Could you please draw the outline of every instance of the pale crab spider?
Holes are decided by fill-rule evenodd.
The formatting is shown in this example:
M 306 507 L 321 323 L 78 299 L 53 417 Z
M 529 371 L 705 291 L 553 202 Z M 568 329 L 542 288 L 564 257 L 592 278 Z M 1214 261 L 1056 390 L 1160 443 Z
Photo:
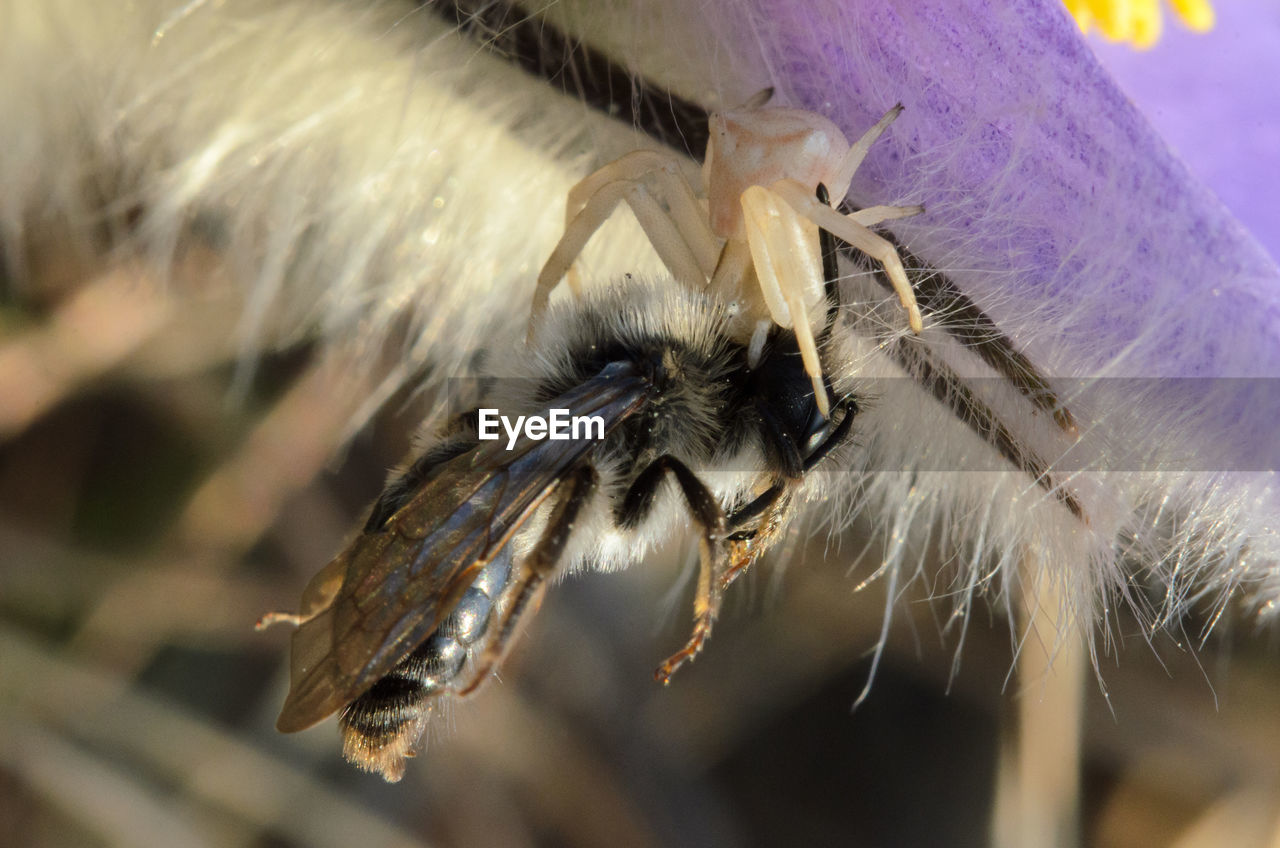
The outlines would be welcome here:
M 680 170 L 680 161 L 674 154 L 647 150 L 634 151 L 597 170 L 573 187 L 568 196 L 565 232 L 538 276 L 530 325 L 546 308 L 552 290 L 567 273 L 575 294 L 581 290 L 571 268 L 589 240 L 622 200 L 630 206 L 660 258 L 678 281 L 696 290 L 710 289 L 727 301 L 736 302 L 745 327 L 753 327 L 750 351 L 757 360 L 770 324 L 794 330 L 821 414 L 828 417 L 830 408 L 813 329 L 824 321 L 824 283 L 817 228 L 822 228 L 882 264 L 915 333 L 922 331 L 921 315 L 897 251 L 889 241 L 869 229 L 880 222 L 919 214 L 923 207 L 873 206 L 845 216 L 814 197 L 820 185 L 825 186 L 837 204 L 848 192 L 853 176 L 869 149 L 903 109 L 897 104 L 852 145 L 833 122 L 815 113 L 792 108 L 761 108 L 773 91 L 766 89 L 738 109 L 710 115 L 710 136 L 702 177 L 706 200 L 699 200 Z M 648 179 L 667 206 L 661 207 L 643 180 Z

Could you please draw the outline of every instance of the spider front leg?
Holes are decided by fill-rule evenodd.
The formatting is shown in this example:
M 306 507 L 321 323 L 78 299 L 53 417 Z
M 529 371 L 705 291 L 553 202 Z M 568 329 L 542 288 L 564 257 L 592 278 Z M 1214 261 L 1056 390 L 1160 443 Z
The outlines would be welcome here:
M 747 241 L 759 286 L 771 316 L 777 325 L 794 330 L 806 373 L 810 375 L 819 412 L 825 417 L 830 414 L 830 402 L 825 386 L 820 358 L 809 315 L 810 307 L 825 299 L 825 286 L 816 226 L 800 217 L 775 191 L 759 186 L 750 186 L 741 195 Z
M 824 204 L 819 203 L 800 183 L 783 179 L 769 189 L 797 214 L 881 263 L 908 315 L 908 323 L 914 333 L 919 334 L 923 327 L 922 318 L 911 286 L 896 250 L 890 242 L 870 230 L 868 226 L 887 220 L 912 216 L 923 211 L 922 207 L 873 207 L 847 216 Z
M 887 112 L 880 120 L 853 143 L 842 159 L 829 186 L 837 200 L 844 198 L 848 193 L 854 175 L 872 146 L 902 112 L 905 107 L 899 102 Z

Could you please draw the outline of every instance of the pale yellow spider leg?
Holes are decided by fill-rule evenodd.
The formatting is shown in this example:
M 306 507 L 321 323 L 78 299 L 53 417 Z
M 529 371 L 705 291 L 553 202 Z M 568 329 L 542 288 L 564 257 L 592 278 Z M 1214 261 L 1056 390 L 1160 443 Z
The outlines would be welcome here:
M 924 206 L 915 205 L 911 206 L 875 206 L 862 209 L 848 215 L 848 218 L 865 227 L 871 227 L 886 221 L 903 219 L 921 214 L 925 211 Z
M 564 280 L 568 285 L 571 292 L 575 298 L 581 298 L 584 293 L 584 289 L 578 269 L 576 259 L 569 267 L 564 276 Z
M 532 338 L 534 323 L 547 307 L 552 292 L 559 283 L 597 229 L 601 226 L 624 196 L 628 183 L 616 181 L 597 186 L 589 201 L 573 215 L 566 225 L 564 233 L 539 273 L 533 296 L 528 336 Z M 591 181 L 601 173 L 597 172 L 582 182 Z M 575 205 L 571 198 L 568 208 L 572 209 Z
M 853 144 L 843 158 L 828 186 L 834 201 L 838 204 L 848 194 L 852 179 L 871 147 L 903 110 L 902 104 L 897 104 L 892 108 L 872 127 L 868 130 Z
M 696 291 L 701 291 L 707 283 L 707 277 L 680 229 L 669 213 L 661 208 L 645 188 L 640 183 L 633 183 L 626 198 L 642 228 L 657 253 L 676 280 Z
M 721 250 L 719 242 L 711 228 L 707 212 L 700 204 L 691 186 L 677 168 L 675 158 L 671 157 L 667 166 L 651 173 L 658 187 L 666 198 L 672 219 L 695 256 L 705 277 L 711 277 L 715 270 Z
M 801 184 L 792 181 L 781 181 L 772 187 L 792 208 L 822 229 L 843 240 L 882 264 L 904 309 L 908 312 L 909 327 L 918 335 L 923 329 L 922 317 L 911 286 L 896 250 L 892 244 L 851 217 L 843 215 L 812 197 Z
M 769 242 L 768 233 L 777 228 L 770 223 L 781 216 L 775 196 L 759 186 L 751 186 L 739 198 L 744 211 L 744 224 L 747 244 L 761 292 L 769 314 L 775 323 L 784 328 L 791 328 L 794 323 L 789 306 L 783 294 L 772 258 L 769 254 Z
M 762 287 L 757 281 L 748 244 L 745 240 L 729 240 L 725 244 L 708 287 L 707 291 L 725 303 L 732 304 L 731 319 L 736 330 L 756 332 L 762 322 L 766 328 L 775 324 L 763 295 Z M 754 368 L 759 359 L 749 359 L 749 367 Z
M 619 202 L 626 200 L 659 256 L 677 280 L 694 289 L 701 289 L 706 280 L 696 259 L 668 214 L 658 206 L 641 184 L 632 180 L 621 180 L 602 185 L 565 229 L 565 233 L 540 271 L 534 293 L 529 328 L 530 340 L 536 320 L 545 310 L 553 290 L 582 251 L 593 234 L 602 226 Z
M 641 150 L 627 154 L 595 171 L 574 185 L 567 195 L 565 213 L 565 225 L 566 229 L 581 212 L 588 202 L 604 185 L 621 180 L 637 179 L 652 170 L 662 167 L 662 155 L 654 151 Z M 575 259 L 566 272 L 565 278 L 575 297 L 580 297 L 583 290 Z
M 765 106 L 772 98 L 775 92 L 774 87 L 770 86 L 759 91 L 754 94 L 733 111 L 749 111 L 759 109 Z
M 746 242 L 731 240 L 725 244 L 708 286 L 709 291 L 731 302 L 739 297 L 751 265 L 751 255 Z
M 741 195 L 747 239 L 760 287 L 776 323 L 793 328 L 806 370 L 812 380 L 816 404 L 824 418 L 829 416 L 830 404 L 825 388 L 821 363 L 808 314 L 808 304 L 824 292 L 824 283 L 816 229 L 770 189 L 751 185 Z
M 620 180 L 637 180 L 647 176 L 652 178 L 661 196 L 666 199 L 672 220 L 693 252 L 705 276 L 709 277 L 714 271 L 720 251 L 720 246 L 709 224 L 706 210 L 702 208 L 692 187 L 682 173 L 679 159 L 672 154 L 653 151 L 637 151 L 626 155 L 587 178 L 572 189 L 569 196 L 566 212 L 576 214 L 584 207 L 591 194 L 608 182 Z
M 694 253 L 705 276 L 710 276 L 714 270 L 720 247 L 708 221 L 706 211 L 702 209 L 691 186 L 681 170 L 680 160 L 673 154 L 641 149 L 625 155 L 583 179 L 569 191 L 566 206 L 566 228 L 583 209 L 589 200 L 608 183 L 652 177 L 661 196 L 665 198 L 677 227 Z M 574 287 L 575 268 L 569 269 L 570 285 Z M 580 290 L 575 286 L 575 294 Z
M 764 348 L 773 325 L 769 319 L 761 319 L 756 322 L 748 347 L 747 363 L 749 368 L 755 369 L 763 357 Z
M 627 154 L 612 162 L 603 166 L 577 183 L 568 193 L 566 205 L 566 227 L 581 212 L 591 198 L 606 185 L 614 182 L 638 179 L 649 173 L 664 167 L 671 156 L 650 150 L 639 150 Z

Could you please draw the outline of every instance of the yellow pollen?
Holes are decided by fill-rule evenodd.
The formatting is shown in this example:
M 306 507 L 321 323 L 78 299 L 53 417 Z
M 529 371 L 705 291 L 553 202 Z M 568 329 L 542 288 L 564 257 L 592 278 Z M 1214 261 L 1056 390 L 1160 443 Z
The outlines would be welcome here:
M 1154 45 L 1161 34 L 1162 12 L 1159 0 L 1064 0 L 1065 5 L 1084 33 L 1095 27 L 1109 40 L 1125 42 L 1138 49 L 1146 49 Z M 1213 28 L 1215 17 L 1210 0 L 1167 0 L 1185 27 L 1196 32 L 1205 32 Z

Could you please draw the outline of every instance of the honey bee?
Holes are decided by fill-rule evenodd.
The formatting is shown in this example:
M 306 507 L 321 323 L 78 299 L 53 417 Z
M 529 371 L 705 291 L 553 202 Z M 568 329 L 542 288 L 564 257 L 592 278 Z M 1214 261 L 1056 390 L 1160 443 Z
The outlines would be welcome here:
M 284 733 L 305 729 L 339 710 L 345 756 L 358 766 L 398 781 L 437 698 L 471 694 L 496 670 L 527 612 L 537 607 L 549 577 L 584 563 L 613 569 L 641 560 L 649 548 L 691 522 L 698 530 L 700 560 L 692 635 L 655 673 L 662 684 L 699 653 L 710 635 L 727 587 L 777 539 L 811 489 L 810 472 L 848 440 L 859 409 L 859 393 L 848 375 L 832 382 L 835 367 L 824 368 L 824 387 L 835 399 L 827 416 L 820 411 L 795 331 L 773 325 L 757 355 L 730 330 L 734 305 L 687 289 L 629 279 L 543 314 L 534 345 L 520 359 L 528 364 L 527 380 L 491 382 L 480 406 L 526 414 L 561 411 L 601 420 L 600 437 L 535 438 L 529 429 L 507 441 L 485 439 L 478 410 L 455 421 L 452 432 L 410 466 L 378 499 L 361 534 L 308 584 L 297 615 L 271 614 L 262 623 L 285 620 L 299 625 L 293 638 L 290 691 L 276 726 Z M 841 331 L 834 242 L 824 234 L 822 244 L 827 310 L 817 337 L 820 352 Z M 680 494 L 667 491 L 668 476 Z

